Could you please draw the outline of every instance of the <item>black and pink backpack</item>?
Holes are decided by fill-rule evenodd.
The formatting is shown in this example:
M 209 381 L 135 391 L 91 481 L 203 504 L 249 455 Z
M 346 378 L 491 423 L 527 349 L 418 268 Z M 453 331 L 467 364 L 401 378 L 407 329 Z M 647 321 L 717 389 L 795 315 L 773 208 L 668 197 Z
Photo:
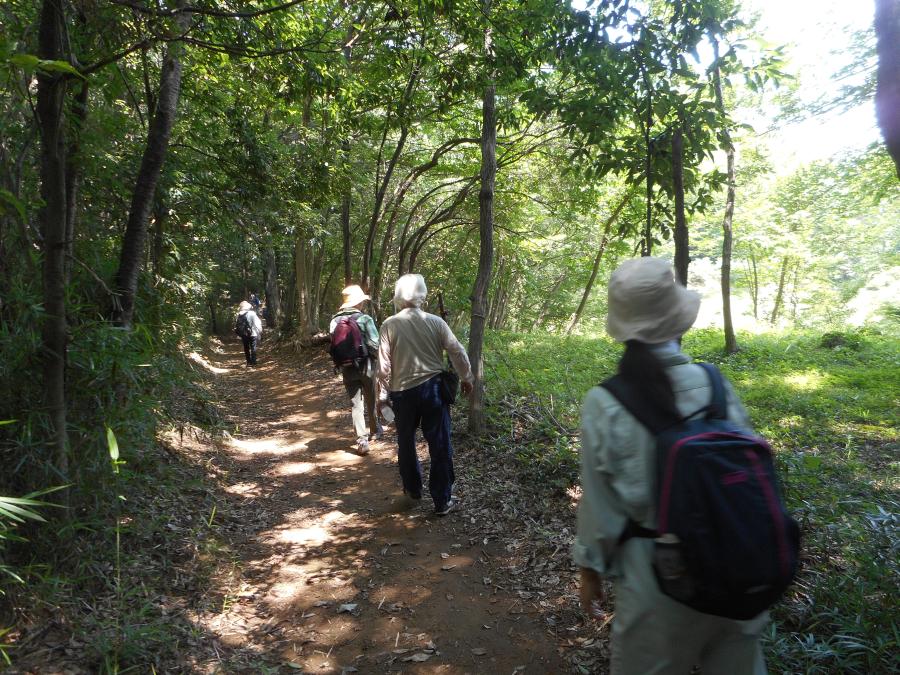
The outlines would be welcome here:
M 728 421 L 724 381 L 718 370 L 710 364 L 700 363 L 710 378 L 714 395 L 710 404 L 683 419 L 672 419 L 649 407 L 637 389 L 617 375 L 601 384 L 643 425 L 657 436 L 656 531 L 629 522 L 619 542 L 636 536 L 654 539 L 654 570 L 662 593 L 701 612 L 734 619 L 750 619 L 777 602 L 793 579 L 798 567 L 799 529 L 782 502 L 770 445 L 764 440 Z

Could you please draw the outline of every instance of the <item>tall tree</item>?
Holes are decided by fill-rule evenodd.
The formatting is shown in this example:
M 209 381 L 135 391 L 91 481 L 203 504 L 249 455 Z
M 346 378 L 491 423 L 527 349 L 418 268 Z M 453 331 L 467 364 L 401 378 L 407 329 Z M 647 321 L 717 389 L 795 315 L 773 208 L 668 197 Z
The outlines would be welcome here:
M 732 353 L 739 351 L 734 330 L 731 309 L 731 270 L 733 239 L 733 219 L 735 200 L 735 149 L 727 126 L 722 88 L 719 48 L 719 42 L 715 36 L 711 36 L 714 60 L 712 68 L 712 73 L 716 104 L 723 121 L 721 134 L 726 153 L 727 167 L 726 171 L 727 189 L 724 213 L 722 223 L 723 236 L 721 268 L 721 284 L 725 341 L 725 352 Z
M 169 142 L 177 111 L 181 85 L 183 44 L 180 38 L 190 25 L 191 15 L 186 12 L 179 12 L 174 23 L 176 32 L 167 43 L 161 66 L 159 92 L 156 98 L 156 108 L 150 122 L 146 144 L 132 195 L 128 218 L 121 248 L 120 261 L 114 282 L 118 297 L 118 306 L 114 308 L 113 317 L 119 325 L 130 329 L 133 319 L 138 280 L 142 265 L 149 218 L 154 203 L 157 185 L 169 146 Z M 185 0 L 177 0 L 175 4 L 177 9 L 184 8 Z
M 485 420 L 484 408 L 483 355 L 484 334 L 487 318 L 488 298 L 493 262 L 494 194 L 497 168 L 496 153 L 497 122 L 496 117 L 496 91 L 492 61 L 492 31 L 489 24 L 484 30 L 484 50 L 487 66 L 487 82 L 484 88 L 482 102 L 481 164 L 479 202 L 479 221 L 480 249 L 478 271 L 473 290 L 468 354 L 475 378 L 475 385 L 469 401 L 469 431 L 477 435 L 483 432 Z M 483 11 L 485 18 L 490 18 L 491 0 L 483 0 Z
M 40 177 L 43 205 L 40 215 L 43 259 L 43 282 L 44 316 L 42 326 L 42 345 L 44 402 L 50 422 L 50 436 L 47 443 L 53 448 L 53 461 L 57 470 L 64 476 L 68 473 L 68 445 L 65 377 L 67 344 L 66 295 L 67 210 L 66 187 L 66 145 L 64 110 L 68 80 L 59 71 L 40 69 L 38 73 L 37 110 L 40 138 Z M 63 44 L 66 18 L 62 0 L 44 0 L 41 7 L 38 37 L 38 56 L 46 62 L 67 62 Z

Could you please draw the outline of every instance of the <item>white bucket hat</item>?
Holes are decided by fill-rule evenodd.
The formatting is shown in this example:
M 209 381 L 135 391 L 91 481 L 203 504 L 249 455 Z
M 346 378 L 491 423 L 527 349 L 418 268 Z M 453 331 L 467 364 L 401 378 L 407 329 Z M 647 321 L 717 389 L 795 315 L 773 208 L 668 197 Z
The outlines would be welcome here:
M 350 285 L 342 290 L 343 303 L 339 309 L 346 309 L 354 307 L 371 298 L 369 295 L 365 294 L 359 285 Z
M 649 344 L 663 343 L 680 337 L 693 325 L 699 310 L 700 296 L 697 292 L 688 290 L 676 281 L 672 267 L 666 260 L 650 257 L 643 257 L 623 262 L 611 275 L 608 290 L 607 333 L 616 340 L 622 342 L 633 340 Z
M 252 309 L 252 305 L 247 301 L 242 301 L 239 305 L 239 310 L 242 311 L 247 311 Z

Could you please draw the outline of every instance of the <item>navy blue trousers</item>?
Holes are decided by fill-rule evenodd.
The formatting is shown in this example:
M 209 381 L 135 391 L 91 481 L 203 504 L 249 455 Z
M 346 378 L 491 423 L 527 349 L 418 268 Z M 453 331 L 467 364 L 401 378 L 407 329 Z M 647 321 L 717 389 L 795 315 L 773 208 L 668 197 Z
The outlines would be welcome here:
M 439 375 L 408 390 L 390 392 L 398 440 L 398 464 L 404 491 L 414 497 L 421 496 L 423 483 L 420 463 L 416 454 L 415 439 L 417 428 L 421 427 L 425 439 L 428 445 L 430 457 L 429 490 L 436 508 L 440 511 L 449 501 L 455 477 L 453 466 L 453 452 L 451 443 L 449 406 L 442 400 L 439 391 Z
M 257 361 L 256 351 L 259 338 L 254 336 L 249 337 L 242 337 L 243 346 L 247 365 L 255 365 Z

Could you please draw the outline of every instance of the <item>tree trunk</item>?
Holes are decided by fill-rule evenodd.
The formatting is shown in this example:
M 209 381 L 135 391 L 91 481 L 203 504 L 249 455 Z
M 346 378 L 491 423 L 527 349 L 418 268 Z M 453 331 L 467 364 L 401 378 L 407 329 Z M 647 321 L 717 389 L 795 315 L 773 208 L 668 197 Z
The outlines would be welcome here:
M 468 430 L 475 435 L 483 434 L 485 423 L 483 346 L 489 286 L 491 278 L 493 259 L 493 206 L 496 172 L 496 137 L 495 86 L 492 73 L 491 80 L 484 89 L 482 111 L 481 156 L 481 186 L 479 196 L 479 217 L 480 247 L 479 266 L 472 296 L 471 320 L 468 353 L 475 379 L 473 392 L 470 396 Z M 485 30 L 485 53 L 489 60 L 491 52 L 491 30 L 488 26 Z M 491 0 L 484 0 L 484 16 L 489 16 Z
M 653 144 L 651 138 L 651 131 L 653 123 L 652 92 L 648 72 L 643 68 L 643 76 L 647 94 L 647 111 L 644 131 L 646 155 L 645 159 L 646 205 L 645 227 L 642 250 L 642 256 L 652 256 L 652 156 Z
M 345 287 L 353 284 L 351 253 L 351 229 L 350 225 L 351 203 L 351 187 L 349 183 L 345 189 L 342 197 L 341 214 L 342 248 L 344 276 L 344 281 Z M 349 150 L 349 143 L 345 141 L 343 146 L 345 150 L 343 154 L 346 161 Z
M 57 73 L 38 71 L 37 98 L 37 113 L 41 140 L 40 159 L 41 197 L 44 203 L 40 215 L 43 244 L 43 292 L 42 349 L 44 404 L 48 415 L 50 431 L 47 443 L 52 449 L 51 463 L 64 478 L 69 472 L 65 378 L 67 342 L 66 307 L 65 303 L 67 234 L 66 159 L 65 121 L 63 113 L 66 94 L 66 80 Z M 38 57 L 49 60 L 65 60 L 62 44 L 65 17 L 61 0 L 44 0 L 41 9 L 38 38 Z
M 722 226 L 723 230 L 723 238 L 721 284 L 723 307 L 723 316 L 725 339 L 725 353 L 734 353 L 738 351 L 738 347 L 732 321 L 730 289 L 731 291 L 731 270 L 733 239 L 732 221 L 735 203 L 735 151 L 728 129 L 724 127 L 722 131 L 726 147 L 727 169 L 727 187 L 725 209 Z M 715 64 L 713 71 L 713 79 L 716 101 L 720 114 L 724 117 L 724 106 L 719 65 L 718 43 L 714 37 L 712 40 Z
M 582 315 L 587 303 L 598 273 L 602 257 L 609 242 L 609 236 L 612 226 L 620 215 L 622 210 L 631 198 L 630 190 L 620 201 L 604 224 L 601 240 L 592 268 L 592 271 L 584 290 L 582 297 L 576 310 L 572 315 L 566 330 L 566 335 L 570 335 L 572 331 L 579 321 Z
M 83 162 L 80 154 L 81 142 L 81 135 L 87 114 L 87 106 L 89 86 L 87 81 L 79 82 L 80 88 L 72 103 L 71 126 L 70 132 L 71 136 L 67 150 L 66 163 L 66 252 L 65 273 L 66 281 L 70 278 L 72 259 L 74 252 L 74 244 L 78 197 L 81 180 Z
M 875 27 L 878 54 L 877 85 L 875 99 L 877 119 L 889 153 L 894 161 L 898 177 L 900 177 L 900 0 L 876 0 Z
M 747 262 L 748 274 L 750 290 L 753 307 L 753 315 L 755 320 L 758 320 L 758 309 L 759 287 L 758 269 L 755 251 L 751 247 L 750 256 Z
M 772 313 L 770 317 L 770 323 L 774 326 L 777 322 L 778 318 L 783 302 L 784 292 L 789 264 L 790 258 L 789 256 L 785 256 L 782 261 L 780 276 L 776 296 L 774 301 Z
M 162 276 L 163 269 L 165 224 L 168 214 L 168 208 L 166 204 L 166 194 L 161 190 L 154 204 L 153 215 L 153 240 L 151 260 L 154 275 L 158 277 Z
M 281 293 L 278 276 L 276 251 L 270 240 L 265 246 L 266 267 L 265 270 L 265 285 L 266 307 L 267 316 L 266 320 L 268 326 L 276 326 L 281 309 L 280 305 L 281 301 Z
M 217 315 L 215 297 L 210 295 L 207 301 L 210 312 L 212 335 L 218 335 L 219 333 L 218 319 Z
M 114 312 L 114 320 L 122 326 L 130 329 L 133 319 L 136 293 L 146 236 L 148 220 L 155 196 L 156 188 L 165 158 L 176 115 L 179 97 L 182 71 L 181 54 L 184 46 L 176 40 L 167 44 L 160 75 L 160 88 L 155 112 L 149 126 L 147 142 L 133 192 L 130 210 L 122 245 L 119 267 L 115 279 L 115 287 L 119 295 L 119 306 Z M 177 30 L 184 32 L 190 20 L 190 13 L 181 13 L 176 21 Z M 181 8 L 182 0 L 175 5 Z
M 674 242 L 675 247 L 674 264 L 677 278 L 682 285 L 688 287 L 688 269 L 690 260 L 689 245 L 689 234 L 686 221 L 684 185 L 683 150 L 683 132 L 680 122 L 673 131 L 672 144 L 672 164 L 675 210 L 675 217 Z

